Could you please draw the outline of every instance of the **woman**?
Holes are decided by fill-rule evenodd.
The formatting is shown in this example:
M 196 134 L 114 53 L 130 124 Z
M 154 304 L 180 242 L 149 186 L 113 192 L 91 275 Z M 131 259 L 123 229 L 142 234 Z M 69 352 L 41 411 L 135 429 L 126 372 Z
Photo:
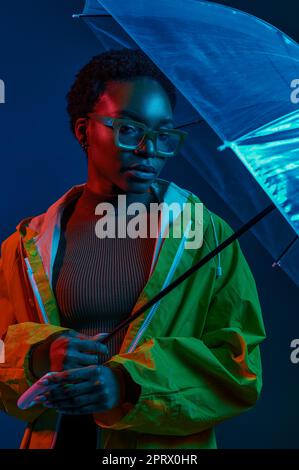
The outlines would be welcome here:
M 3 243 L 0 275 L 1 333 L 5 343 L 6 361 L 0 368 L 1 408 L 29 423 L 22 442 L 21 448 L 59 448 L 63 446 L 101 448 L 211 448 L 216 446 L 213 425 L 254 406 L 261 389 L 261 370 L 259 344 L 264 337 L 264 329 L 254 280 L 237 241 L 228 247 L 217 261 L 212 261 L 168 295 L 156 306 L 120 332 L 105 346 L 97 341 L 98 334 L 112 331 L 118 323 L 128 316 L 232 233 L 230 227 L 219 217 L 203 209 L 203 243 L 199 249 L 184 250 L 184 237 L 161 237 L 165 229 L 163 212 L 159 219 L 159 236 L 149 236 L 152 203 L 179 203 L 181 208 L 187 202 L 193 206 L 201 201 L 194 194 L 158 177 L 167 160 L 177 154 L 186 135 L 174 130 L 173 117 L 175 91 L 167 79 L 141 51 L 124 50 L 110 51 L 95 57 L 80 71 L 67 97 L 71 127 L 87 156 L 88 172 L 87 182 L 73 187 L 40 216 L 24 219 L 13 234 Z M 147 228 L 146 238 L 119 237 L 100 238 L 95 228 L 104 213 L 95 209 L 108 202 L 114 210 L 111 220 L 122 220 L 128 228 L 132 216 L 119 210 L 119 196 L 125 196 L 126 209 L 137 203 L 145 207 L 140 220 Z M 60 372 L 53 391 L 39 397 L 28 410 L 18 410 L 16 402 L 21 393 L 48 371 Z

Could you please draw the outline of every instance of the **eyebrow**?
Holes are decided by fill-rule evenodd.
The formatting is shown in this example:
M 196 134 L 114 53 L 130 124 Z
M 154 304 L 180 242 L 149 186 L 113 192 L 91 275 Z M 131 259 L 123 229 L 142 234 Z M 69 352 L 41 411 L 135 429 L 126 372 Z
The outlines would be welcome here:
M 124 115 L 125 115 L 134 119 L 136 119 L 141 122 L 143 121 L 143 118 L 135 112 L 130 110 L 123 110 L 119 111 L 119 114 Z M 174 127 L 174 123 L 173 119 L 170 118 L 160 119 L 160 124 L 172 124 Z

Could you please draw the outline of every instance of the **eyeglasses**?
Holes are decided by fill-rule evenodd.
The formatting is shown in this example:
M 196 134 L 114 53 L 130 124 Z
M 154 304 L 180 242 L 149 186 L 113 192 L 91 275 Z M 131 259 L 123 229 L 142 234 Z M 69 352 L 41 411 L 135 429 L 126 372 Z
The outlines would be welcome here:
M 181 146 L 187 137 L 188 133 L 184 131 L 180 131 L 176 129 L 159 129 L 158 131 L 150 130 L 145 124 L 126 118 L 117 118 L 102 116 L 96 113 L 91 113 L 87 116 L 109 127 L 113 128 L 114 134 L 114 139 L 116 146 L 126 149 L 133 150 L 141 147 L 147 137 L 151 138 L 154 144 L 157 156 L 160 156 L 166 158 L 174 156 L 177 154 Z

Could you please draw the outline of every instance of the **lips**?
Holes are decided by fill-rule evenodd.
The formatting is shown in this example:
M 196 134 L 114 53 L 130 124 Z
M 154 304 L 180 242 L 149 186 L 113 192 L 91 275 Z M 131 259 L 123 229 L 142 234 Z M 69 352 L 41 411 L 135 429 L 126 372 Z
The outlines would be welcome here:
M 130 170 L 139 171 L 147 173 L 156 173 L 156 169 L 152 166 L 148 165 L 137 164 L 133 164 L 128 167 L 125 168 L 125 171 Z

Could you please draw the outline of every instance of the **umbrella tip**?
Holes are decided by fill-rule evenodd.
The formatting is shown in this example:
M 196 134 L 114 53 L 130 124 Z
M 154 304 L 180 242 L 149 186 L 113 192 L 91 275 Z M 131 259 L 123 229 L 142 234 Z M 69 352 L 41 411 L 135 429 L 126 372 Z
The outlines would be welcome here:
M 280 261 L 276 261 L 272 263 L 272 267 L 274 268 L 278 266 L 279 268 L 281 266 Z
M 220 153 L 221 152 L 228 148 L 231 148 L 231 142 L 227 141 L 223 141 L 225 142 L 221 145 L 217 147 L 217 149 Z

